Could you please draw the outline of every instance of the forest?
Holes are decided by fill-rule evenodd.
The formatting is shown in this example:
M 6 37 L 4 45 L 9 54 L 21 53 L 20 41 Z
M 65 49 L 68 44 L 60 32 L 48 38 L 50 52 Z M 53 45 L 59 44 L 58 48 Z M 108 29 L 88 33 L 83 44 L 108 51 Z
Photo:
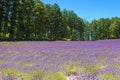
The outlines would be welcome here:
M 111 39 L 116 39 L 120 38 L 120 18 L 116 16 L 114 16 L 110 18 L 101 18 L 98 20 L 94 20 L 90 22 L 86 21 L 88 20 L 83 19 L 77 15 L 74 11 L 70 10 L 65 10 L 67 9 L 61 10 L 58 4 L 56 3 L 52 5 L 50 4 L 44 4 L 42 1 L 38 0 L 0 0 L 0 40 L 8 40 L 6 41 L 13 40 L 84 40 L 92 40 Z

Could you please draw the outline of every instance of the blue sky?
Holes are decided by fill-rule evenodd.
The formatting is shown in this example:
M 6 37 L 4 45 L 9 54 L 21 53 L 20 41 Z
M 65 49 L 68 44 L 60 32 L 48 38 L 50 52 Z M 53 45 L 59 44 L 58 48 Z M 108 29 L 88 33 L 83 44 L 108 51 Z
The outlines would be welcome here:
M 110 17 L 109 18 L 117 16 L 120 17 L 120 0 L 41 0 L 43 3 L 48 4 L 52 4 L 56 3 L 60 6 L 61 10 L 65 9 L 69 10 L 73 10 L 78 16 L 87 20 L 88 21 L 92 21 L 94 19 L 98 19 L 103 17 L 106 18 Z

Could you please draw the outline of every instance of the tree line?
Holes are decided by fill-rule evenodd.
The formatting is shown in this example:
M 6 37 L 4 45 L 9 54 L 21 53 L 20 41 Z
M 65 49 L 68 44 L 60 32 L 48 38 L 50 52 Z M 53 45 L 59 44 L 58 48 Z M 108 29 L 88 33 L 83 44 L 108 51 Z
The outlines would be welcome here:
M 52 4 L 44 4 L 42 1 L 38 0 L 0 0 L 0 40 L 94 40 L 105 39 L 116 38 L 120 38 L 120 34 L 119 36 L 120 30 L 120 19 L 119 17 L 107 18 L 102 18 L 98 20 L 93 20 L 93 21 L 89 23 L 89 22 L 79 17 L 74 11 L 70 10 L 65 10 L 67 9 L 61 10 L 59 6 L 59 5 L 55 3 L 56 4 L 50 5 Z

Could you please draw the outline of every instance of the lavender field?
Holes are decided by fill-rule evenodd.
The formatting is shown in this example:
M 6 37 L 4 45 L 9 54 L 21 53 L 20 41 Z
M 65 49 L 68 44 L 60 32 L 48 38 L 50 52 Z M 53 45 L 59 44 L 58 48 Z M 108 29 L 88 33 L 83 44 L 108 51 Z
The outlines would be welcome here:
M 66 80 L 68 74 L 76 72 L 79 76 L 79 80 L 120 80 L 120 39 L 109 40 L 89 41 L 40 41 L 30 41 L 10 42 L 0 42 L 0 80 Z

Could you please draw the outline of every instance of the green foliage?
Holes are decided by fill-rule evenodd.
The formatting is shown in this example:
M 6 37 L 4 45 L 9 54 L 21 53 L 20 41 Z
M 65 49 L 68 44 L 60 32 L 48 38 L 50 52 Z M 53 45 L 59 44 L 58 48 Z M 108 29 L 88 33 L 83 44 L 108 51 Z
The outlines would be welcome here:
M 18 62 L 17 60 L 17 64 L 24 66 L 32 66 L 36 63 L 28 62 L 24 62 L 19 60 Z
M 3 64 L 7 61 L 2 60 L 0 60 L 0 64 Z
M 101 66 L 99 65 L 95 65 L 89 66 L 88 64 L 87 69 L 88 74 L 93 74 L 91 73 L 95 72 L 101 68 Z
M 77 14 L 73 12 L 75 11 L 63 9 L 62 12 L 58 4 L 56 4 L 56 3 L 52 5 L 43 3 L 39 0 L 1 0 L 0 3 L 0 39 L 5 40 L 68 40 L 66 39 L 73 40 L 94 40 L 105 39 L 116 38 L 120 38 L 120 34 L 119 36 L 120 30 L 120 18 L 116 17 L 110 18 L 112 19 L 106 18 L 102 18 L 98 20 L 94 20 L 90 23 L 85 20 L 84 20 L 78 16 L 77 15 Z
M 30 80 L 34 77 L 33 76 L 31 73 L 25 72 L 24 72 L 17 70 L 9 68 L 5 68 L 5 69 L 1 71 L 2 75 L 3 75 L 7 77 L 12 78 L 12 77 L 17 76 L 17 79 L 15 80 L 21 80 L 22 79 L 26 80 Z
M 112 17 L 111 19 L 107 18 L 102 18 L 98 20 L 93 20 L 91 23 L 92 28 L 91 26 L 93 34 L 93 35 L 95 39 L 99 40 L 100 39 L 111 39 L 112 38 L 113 39 L 120 38 L 119 34 L 118 36 L 119 32 L 120 24 L 119 26 L 120 22 L 120 18 L 116 17 Z
M 108 80 L 119 80 L 120 78 L 120 77 L 109 73 L 102 73 L 104 74 L 100 74 L 98 77 L 102 79 L 106 80 L 110 79 Z
M 66 80 L 66 76 L 61 72 L 57 72 L 53 74 L 49 79 L 50 80 Z
M 43 74 L 39 71 L 33 71 L 34 73 L 34 78 L 35 80 L 39 80 L 41 78 L 39 77 L 43 77 L 41 75 Z
M 108 58 L 106 57 L 102 57 L 102 61 L 105 62 L 106 62 Z

